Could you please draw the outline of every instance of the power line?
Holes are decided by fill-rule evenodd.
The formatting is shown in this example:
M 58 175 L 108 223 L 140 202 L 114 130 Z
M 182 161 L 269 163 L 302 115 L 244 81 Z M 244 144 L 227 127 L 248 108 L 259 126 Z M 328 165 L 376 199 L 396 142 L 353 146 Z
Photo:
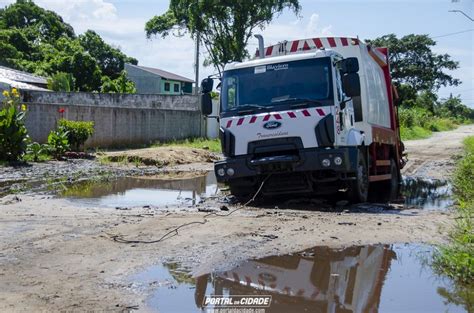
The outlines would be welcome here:
M 451 36 L 455 35 L 469 32 L 474 31 L 474 29 L 468 29 L 466 30 L 465 30 L 457 32 L 450 33 L 436 36 L 432 36 L 431 38 L 439 38 Z

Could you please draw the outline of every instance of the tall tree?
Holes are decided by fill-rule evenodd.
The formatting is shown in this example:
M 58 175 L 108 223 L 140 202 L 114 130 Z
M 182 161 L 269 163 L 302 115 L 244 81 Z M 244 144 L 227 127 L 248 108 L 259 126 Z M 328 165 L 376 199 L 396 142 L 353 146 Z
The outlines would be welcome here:
M 75 83 L 64 89 L 87 91 L 100 91 L 106 76 L 111 81 L 122 82 L 120 80 L 125 62 L 137 64 L 137 60 L 129 57 L 116 48 L 108 44 L 94 31 L 88 31 L 76 38 L 73 28 L 54 12 L 43 9 L 30 0 L 17 0 L 16 2 L 0 10 L 0 65 L 5 65 L 17 69 L 45 76 L 49 76 L 53 81 L 59 77 L 57 73 L 66 73 L 71 75 Z
M 103 74 L 113 79 L 118 78 L 121 74 L 121 72 L 124 68 L 124 63 L 131 63 L 136 65 L 139 62 L 135 59 L 127 56 L 118 49 L 113 47 L 105 42 L 97 33 L 92 30 L 88 30 L 83 34 L 79 35 L 79 39 L 82 46 L 90 55 L 96 59 Z
M 74 38 L 75 36 L 72 26 L 64 22 L 61 16 L 52 11 L 46 10 L 38 6 L 32 0 L 17 0 L 16 2 L 0 10 L 0 29 L 8 29 L 15 28 L 23 30 L 28 39 L 32 41 L 52 42 L 64 36 Z
M 161 15 L 154 17 L 146 23 L 145 29 L 148 38 L 155 34 L 165 37 L 174 32 L 180 35 L 188 33 L 194 38 L 199 31 L 201 39 L 209 55 L 205 60 L 205 65 L 212 65 L 221 72 L 225 64 L 230 61 L 241 61 L 249 55 L 246 46 L 256 28 L 262 29 L 267 25 L 287 7 L 297 15 L 301 8 L 298 0 L 270 0 L 248 1 L 196 0 L 171 0 L 168 11 Z
M 412 91 L 417 92 L 423 90 L 432 92 L 436 91 L 442 86 L 456 86 L 461 83 L 459 79 L 454 78 L 450 75 L 446 73 L 446 70 L 453 70 L 459 68 L 459 63 L 452 60 L 448 54 L 437 54 L 432 51 L 432 47 L 436 46 L 436 42 L 427 35 L 419 35 L 411 34 L 398 39 L 395 34 L 390 34 L 371 40 L 366 41 L 375 46 L 386 47 L 389 49 L 389 57 L 391 65 L 391 73 L 392 77 L 397 83 L 409 86 Z

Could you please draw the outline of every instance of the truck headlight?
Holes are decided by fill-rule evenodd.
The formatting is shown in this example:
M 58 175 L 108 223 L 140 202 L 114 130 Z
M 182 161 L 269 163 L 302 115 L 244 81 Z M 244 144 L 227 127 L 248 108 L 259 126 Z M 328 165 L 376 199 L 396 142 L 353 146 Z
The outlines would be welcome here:
M 224 168 L 220 168 L 217 170 L 217 174 L 222 177 L 225 176 L 225 172 Z
M 233 176 L 235 173 L 234 169 L 232 168 L 228 168 L 226 172 L 228 176 Z
M 323 159 L 321 163 L 323 167 L 329 167 L 331 162 L 330 163 L 330 159 L 326 158 L 327 159 Z
M 338 156 L 337 155 L 334 159 L 334 164 L 338 166 L 342 164 L 342 158 Z

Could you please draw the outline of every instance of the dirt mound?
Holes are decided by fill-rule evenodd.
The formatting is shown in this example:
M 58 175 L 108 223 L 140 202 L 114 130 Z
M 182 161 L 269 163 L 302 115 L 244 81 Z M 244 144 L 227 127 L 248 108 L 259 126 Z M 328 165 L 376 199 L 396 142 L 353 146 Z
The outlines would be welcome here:
M 202 149 L 183 147 L 155 147 L 151 148 L 137 149 L 132 150 L 109 152 L 104 153 L 104 157 L 111 162 L 123 162 L 138 163 L 151 166 L 158 166 L 160 167 L 165 166 L 198 163 L 208 163 L 216 161 L 220 158 L 218 154 Z

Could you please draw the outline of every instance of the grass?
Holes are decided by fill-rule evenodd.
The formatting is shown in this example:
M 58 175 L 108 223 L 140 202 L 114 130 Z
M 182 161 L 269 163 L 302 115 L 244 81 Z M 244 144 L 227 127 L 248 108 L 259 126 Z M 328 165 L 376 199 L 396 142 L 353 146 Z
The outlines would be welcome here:
M 180 140 L 162 143 L 156 143 L 151 146 L 154 147 L 169 146 L 182 147 L 187 147 L 192 148 L 205 149 L 214 152 L 221 152 L 221 147 L 219 139 L 194 138 L 189 139 Z
M 49 154 L 43 153 L 38 156 L 38 160 L 36 161 L 34 160 L 34 156 L 31 154 L 26 154 L 23 156 L 23 160 L 27 162 L 44 162 L 49 161 L 53 159 Z
M 454 121 L 450 119 L 444 118 L 438 118 L 434 117 L 429 121 L 423 124 L 423 126 L 418 126 L 420 125 L 410 127 L 406 127 L 402 125 L 400 129 L 400 133 L 402 140 L 409 140 L 422 139 L 427 138 L 431 136 L 433 132 L 447 131 L 452 130 L 458 127 L 458 124 Z
M 403 140 L 409 140 L 422 139 L 430 137 L 432 135 L 432 131 L 428 129 L 423 128 L 419 126 L 414 126 L 410 128 L 404 127 L 402 126 L 400 129 L 400 133 L 402 141 Z
M 434 265 L 436 270 L 441 273 L 450 277 L 459 283 L 474 287 L 474 232 L 473 225 L 474 203 L 474 135 L 464 140 L 464 154 L 461 160 L 458 162 L 453 181 L 455 197 L 459 204 L 457 207 L 457 215 L 455 227 L 450 234 L 450 243 L 447 245 L 440 246 L 434 257 Z
M 400 132 L 402 140 L 408 140 L 428 138 L 432 135 L 432 132 L 447 131 L 457 128 L 459 124 L 464 121 L 459 121 L 454 118 L 443 117 L 437 116 L 423 108 L 414 107 L 412 108 L 400 108 L 399 113 L 399 119 L 401 127 Z

